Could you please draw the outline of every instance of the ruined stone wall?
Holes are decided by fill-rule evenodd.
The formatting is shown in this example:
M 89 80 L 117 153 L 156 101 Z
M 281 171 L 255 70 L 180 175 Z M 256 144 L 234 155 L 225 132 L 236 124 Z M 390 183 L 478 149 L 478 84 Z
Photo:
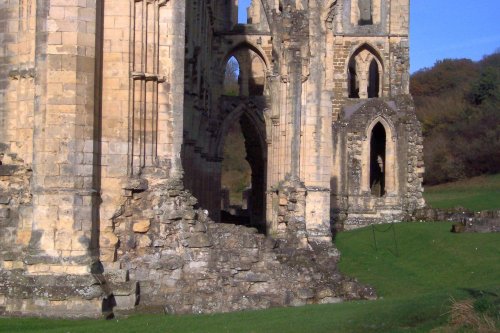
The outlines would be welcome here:
M 408 1 L 345 1 L 329 13 L 329 33 L 326 38 L 331 42 L 333 61 L 326 64 L 328 75 L 327 84 L 332 88 L 333 137 L 334 147 L 331 179 L 332 199 L 331 204 L 332 220 L 340 229 L 387 221 L 401 220 L 405 213 L 423 205 L 421 181 L 423 172 L 422 141 L 420 125 L 416 119 L 413 104 L 409 96 Z M 378 120 L 382 120 L 387 131 L 392 131 L 386 148 L 390 171 L 386 178 L 391 190 L 381 198 L 374 198 L 370 193 L 369 176 L 370 164 L 370 129 Z M 369 97 L 371 69 L 370 65 L 373 60 L 377 65 L 379 78 L 377 98 L 382 102 L 376 102 Z M 362 22 L 360 12 L 369 2 L 371 7 L 371 18 Z M 359 96 L 353 97 L 352 88 L 359 89 Z M 355 83 L 351 77 L 355 74 Z
M 295 306 L 316 303 L 330 303 L 339 302 L 343 299 L 370 299 L 375 297 L 373 289 L 359 285 L 352 280 L 346 279 L 335 271 L 339 253 L 329 245 L 320 249 L 300 248 L 297 243 L 282 243 L 257 233 L 256 229 L 228 224 L 216 224 L 208 218 L 206 211 L 192 209 L 197 200 L 185 190 L 180 182 L 152 180 L 144 190 L 134 191 L 124 205 L 120 215 L 114 219 L 115 229 L 121 244 L 118 250 L 118 262 L 123 272 L 127 271 L 114 294 L 116 303 L 124 308 L 133 308 L 137 299 L 136 281 L 140 283 L 140 305 L 149 308 L 160 308 L 169 313 L 205 313 L 234 311 L 248 309 L 262 309 L 274 306 Z
M 408 6 L 404 7 L 404 2 L 392 1 L 382 1 L 379 8 L 374 8 L 380 15 L 380 19 L 369 25 L 358 25 L 350 15 L 354 10 L 355 2 L 345 1 L 343 5 L 335 7 L 330 15 L 332 21 L 329 25 L 330 30 L 328 40 L 331 46 L 333 61 L 326 64 L 331 80 L 330 84 L 334 92 L 333 113 L 335 121 L 344 105 L 353 104 L 349 100 L 348 66 L 352 56 L 363 46 L 367 47 L 372 54 L 379 59 L 382 66 L 381 91 L 380 97 L 388 97 L 409 94 L 409 73 L 408 26 L 407 22 Z
M 80 197 L 92 197 L 92 185 L 93 160 L 85 162 L 75 155 L 82 150 L 87 138 L 92 143 L 94 59 L 95 34 L 95 8 L 80 8 L 76 6 L 60 4 L 50 7 L 46 4 L 36 7 L 32 1 L 9 2 L 10 7 L 2 11 L 6 24 L 2 26 L 2 36 L 6 39 L 2 67 L 8 79 L 2 92 L 5 99 L 2 105 L 2 119 L 6 119 L 2 133 L 2 164 L 6 167 L 10 165 L 29 171 L 31 161 L 34 166 L 31 186 L 33 197 L 33 208 L 37 216 L 33 224 L 34 230 L 30 246 L 36 248 L 43 243 L 42 247 L 54 257 L 80 256 L 88 251 L 82 247 L 88 246 L 91 236 L 91 221 L 78 233 L 68 233 L 77 214 L 73 207 L 83 205 Z
M 394 102 L 386 102 L 382 100 L 373 100 L 347 108 L 339 121 L 334 126 L 337 135 L 334 139 L 335 150 L 343 162 L 339 163 L 336 176 L 336 183 L 337 189 L 333 191 L 332 212 L 336 219 L 338 229 L 350 229 L 374 223 L 382 223 L 402 220 L 416 209 L 424 205 L 421 186 L 423 174 L 422 143 L 420 126 L 412 109 L 411 100 L 402 98 Z M 387 137 L 385 162 L 385 195 L 374 195 L 370 187 L 370 145 L 371 131 L 376 123 L 381 123 L 384 127 Z
M 22 0 L 0 3 L 0 162 L 0 313 L 27 315 L 97 316 L 109 310 L 161 307 L 172 313 L 226 311 L 341 301 L 345 299 L 374 298 L 374 291 L 342 277 L 336 270 L 338 253 L 331 243 L 331 222 L 340 220 L 345 228 L 396 219 L 422 206 L 422 143 L 420 130 L 408 92 L 408 0 L 371 1 L 371 17 L 365 11 L 368 1 L 254 1 L 249 12 L 254 23 L 242 25 L 224 23 L 229 14 L 233 19 L 237 1 L 131 0 L 88 1 Z M 252 202 L 268 236 L 257 234 L 255 229 L 218 223 L 220 206 L 220 172 L 224 139 L 233 121 L 242 121 L 249 162 L 254 170 Z M 388 134 L 387 161 L 391 174 L 386 195 L 375 199 L 368 190 L 367 167 L 370 131 L 379 120 Z M 243 63 L 241 96 L 223 96 L 224 67 L 233 54 L 243 62 L 258 58 L 259 64 Z M 368 97 L 370 63 L 376 64 L 380 78 L 378 96 Z M 355 62 L 360 75 L 357 81 L 349 80 L 349 66 Z M 360 98 L 350 98 L 351 85 L 358 89 Z

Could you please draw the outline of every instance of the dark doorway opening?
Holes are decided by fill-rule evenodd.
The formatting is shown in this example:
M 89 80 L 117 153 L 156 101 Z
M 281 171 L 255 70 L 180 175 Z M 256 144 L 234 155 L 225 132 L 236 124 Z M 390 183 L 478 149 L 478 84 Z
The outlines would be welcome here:
M 385 194 L 385 176 L 386 154 L 386 132 L 384 127 L 379 121 L 374 127 L 371 134 L 370 149 L 370 184 L 371 194 L 375 196 L 380 197 Z
M 225 139 L 224 150 L 224 157 L 221 170 L 221 222 L 255 227 L 261 233 L 266 233 L 265 212 L 265 199 L 266 179 L 265 175 L 266 161 L 266 152 L 254 122 L 245 111 L 229 130 Z

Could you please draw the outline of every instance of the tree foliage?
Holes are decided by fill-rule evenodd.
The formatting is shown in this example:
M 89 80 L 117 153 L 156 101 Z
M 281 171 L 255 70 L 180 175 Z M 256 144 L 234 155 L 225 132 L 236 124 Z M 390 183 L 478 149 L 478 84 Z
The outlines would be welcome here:
M 413 75 L 411 79 L 411 92 L 414 97 L 418 116 L 423 125 L 424 135 L 424 157 L 426 165 L 425 182 L 429 184 L 441 183 L 479 175 L 487 173 L 500 173 L 500 53 L 496 52 L 476 63 L 466 59 L 451 60 L 449 59 L 437 62 L 433 68 L 421 70 Z

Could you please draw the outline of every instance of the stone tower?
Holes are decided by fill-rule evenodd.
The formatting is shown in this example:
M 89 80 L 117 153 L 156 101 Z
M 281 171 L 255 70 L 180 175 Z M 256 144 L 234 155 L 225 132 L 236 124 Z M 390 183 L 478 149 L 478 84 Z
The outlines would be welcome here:
M 373 223 L 400 220 L 422 205 L 422 139 L 409 90 L 408 32 L 409 0 L 252 0 L 247 24 L 237 23 L 238 0 L 115 0 L 99 1 L 14 0 L 0 3 L 0 313 L 55 316 L 96 316 L 104 312 L 146 306 L 161 306 L 170 312 L 208 312 L 332 302 L 345 299 L 374 297 L 373 291 L 342 277 L 335 269 L 339 254 L 331 244 L 332 230 L 348 229 Z M 221 223 L 221 168 L 225 138 L 233 122 L 240 122 L 252 175 L 248 217 L 253 228 Z M 238 96 L 224 94 L 224 70 L 231 57 L 239 62 Z

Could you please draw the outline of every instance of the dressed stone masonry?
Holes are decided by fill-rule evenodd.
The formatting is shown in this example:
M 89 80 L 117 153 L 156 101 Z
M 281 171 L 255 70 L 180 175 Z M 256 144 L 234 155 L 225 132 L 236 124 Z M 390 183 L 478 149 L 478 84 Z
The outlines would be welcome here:
M 237 24 L 238 0 L 8 0 L 0 1 L 0 314 L 73 317 L 102 315 L 115 311 L 160 308 L 170 313 L 218 312 L 375 298 L 374 291 L 340 275 L 336 269 L 339 253 L 332 244 L 332 231 L 397 220 L 424 206 L 421 183 L 423 171 L 421 131 L 409 92 L 408 30 L 409 0 L 251 0 L 247 24 Z M 225 137 L 235 122 L 240 123 L 252 176 L 245 210 L 251 227 L 224 223 L 220 200 L 228 196 L 220 187 Z M 226 64 L 234 57 L 239 65 L 238 93 L 227 95 L 224 85 Z

